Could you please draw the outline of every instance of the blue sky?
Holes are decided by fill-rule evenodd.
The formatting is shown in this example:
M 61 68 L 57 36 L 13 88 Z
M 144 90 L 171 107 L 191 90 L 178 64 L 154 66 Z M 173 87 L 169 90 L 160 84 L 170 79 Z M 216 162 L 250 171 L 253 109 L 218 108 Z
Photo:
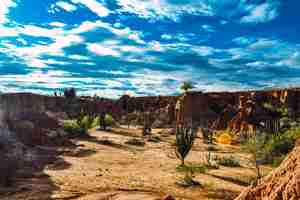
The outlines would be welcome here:
M 179 92 L 178 86 L 184 81 L 193 81 L 198 89 L 210 91 L 241 90 L 296 86 L 300 86 L 300 1 L 296 0 L 133 0 L 0 0 L 0 92 L 21 92 L 51 93 L 58 88 L 75 87 L 82 94 L 96 94 L 109 97 L 116 97 L 125 93 L 133 95 L 171 95 Z

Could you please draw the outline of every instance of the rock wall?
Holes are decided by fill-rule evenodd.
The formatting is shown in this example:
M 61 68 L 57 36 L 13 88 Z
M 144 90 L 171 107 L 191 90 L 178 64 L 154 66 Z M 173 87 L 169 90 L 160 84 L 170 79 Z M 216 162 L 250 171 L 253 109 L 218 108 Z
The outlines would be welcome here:
M 260 182 L 257 186 L 253 186 L 248 188 L 237 197 L 236 200 L 292 200 L 296 200 L 300 199 L 300 144 L 299 141 L 293 150 L 281 164 L 278 168 L 274 170 L 271 174 L 264 178 Z
M 280 124 L 279 120 L 281 116 L 279 112 L 266 109 L 263 103 L 270 103 L 276 106 L 286 106 L 288 109 L 290 117 L 300 117 L 300 89 L 294 88 L 296 89 L 289 89 L 265 91 L 234 92 L 230 93 L 229 92 L 211 93 L 189 92 L 181 96 L 177 102 L 176 107 L 176 124 L 184 124 L 191 120 L 201 126 L 210 128 L 216 130 L 229 130 L 236 133 L 240 133 L 253 134 L 258 128 L 268 132 L 278 132 Z

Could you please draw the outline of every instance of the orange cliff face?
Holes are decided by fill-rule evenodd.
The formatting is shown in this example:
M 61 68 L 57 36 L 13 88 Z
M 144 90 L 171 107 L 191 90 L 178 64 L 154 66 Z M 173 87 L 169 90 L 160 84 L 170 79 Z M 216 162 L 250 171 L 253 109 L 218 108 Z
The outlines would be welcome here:
M 177 102 L 176 111 L 176 120 L 177 124 L 184 124 L 191 120 L 201 126 L 213 129 L 214 130 L 227 130 L 239 134 L 254 134 L 258 129 L 270 132 L 275 132 L 279 130 L 280 124 L 279 120 L 281 116 L 278 112 L 269 110 L 264 107 L 264 103 L 270 103 L 276 106 L 286 106 L 288 109 L 291 117 L 295 117 L 300 116 L 300 107 L 299 103 L 300 93 L 300 89 L 285 89 L 281 90 L 267 91 L 235 92 L 229 93 L 230 92 L 211 93 L 189 92 L 181 96 Z

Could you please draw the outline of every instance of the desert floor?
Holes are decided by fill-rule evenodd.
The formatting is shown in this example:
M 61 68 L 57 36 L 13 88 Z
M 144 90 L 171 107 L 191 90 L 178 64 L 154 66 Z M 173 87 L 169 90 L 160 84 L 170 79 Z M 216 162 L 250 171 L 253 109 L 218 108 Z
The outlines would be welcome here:
M 226 167 L 222 166 L 218 169 L 213 169 L 209 170 L 205 173 L 194 173 L 194 179 L 201 183 L 201 186 L 184 188 L 175 183 L 184 177 L 185 173 L 176 171 L 176 168 L 180 163 L 175 154 L 174 149 L 175 136 L 166 134 L 161 130 L 154 130 L 155 134 L 161 141 L 157 142 L 149 141 L 148 138 L 141 138 L 146 142 L 145 146 L 138 146 L 125 144 L 129 139 L 136 138 L 141 139 L 140 134 L 140 130 L 134 129 L 118 128 L 108 132 L 93 130 L 90 131 L 90 137 L 73 140 L 77 147 L 73 148 L 64 147 L 59 149 L 60 153 L 59 159 L 45 167 L 43 171 L 35 173 L 29 177 L 24 176 L 17 179 L 14 187 L 3 191 L 0 200 L 69 200 L 73 199 L 88 200 L 150 200 L 161 199 L 167 195 L 171 195 L 179 200 L 223 199 L 234 199 L 249 183 L 255 174 L 248 161 L 250 156 L 242 152 L 239 146 L 216 144 L 212 155 L 220 157 L 232 156 L 241 163 L 241 167 Z M 186 160 L 187 163 L 194 164 L 199 164 L 206 163 L 207 145 L 203 143 L 201 138 L 197 138 L 193 148 Z M 267 173 L 272 169 L 269 167 L 263 167 L 263 172 Z

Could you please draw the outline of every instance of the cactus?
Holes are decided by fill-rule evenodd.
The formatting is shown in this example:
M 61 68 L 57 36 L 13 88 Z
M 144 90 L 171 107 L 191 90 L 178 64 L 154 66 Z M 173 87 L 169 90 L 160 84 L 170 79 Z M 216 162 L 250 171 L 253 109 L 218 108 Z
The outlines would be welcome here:
M 184 165 L 185 165 L 185 159 L 192 147 L 196 136 L 196 131 L 191 127 L 177 127 L 176 132 L 176 148 L 175 153 L 176 151 L 176 156 L 181 160 L 181 164 Z

